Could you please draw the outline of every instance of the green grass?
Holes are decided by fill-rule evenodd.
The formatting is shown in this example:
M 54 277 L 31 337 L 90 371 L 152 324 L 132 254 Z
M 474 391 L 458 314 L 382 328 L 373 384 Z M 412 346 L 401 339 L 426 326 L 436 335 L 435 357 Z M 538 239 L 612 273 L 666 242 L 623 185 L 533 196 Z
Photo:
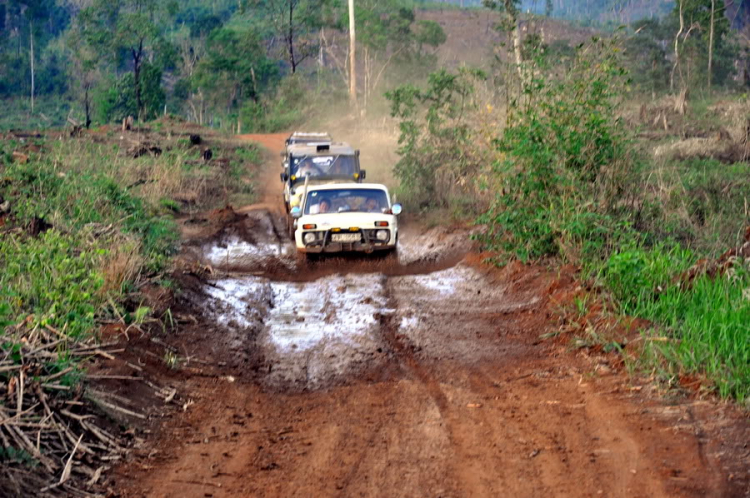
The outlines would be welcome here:
M 147 259 L 149 269 L 156 271 L 163 269 L 174 248 L 177 238 L 176 228 L 170 219 L 159 215 L 157 211 L 119 185 L 116 180 L 97 168 L 93 160 L 88 167 L 72 171 L 63 171 L 57 162 L 46 157 L 33 157 L 27 164 L 13 163 L 6 166 L 3 173 L 4 186 L 0 188 L 0 195 L 11 202 L 15 222 L 26 226 L 35 219 L 40 219 L 65 233 L 76 233 L 93 224 L 114 226 L 124 234 L 132 235 L 141 241 L 144 255 Z
M 636 248 L 623 249 L 613 254 L 601 270 L 599 276 L 620 304 L 622 314 L 648 319 L 652 322 L 657 333 L 668 338 L 667 342 L 649 342 L 650 354 L 645 356 L 653 366 L 672 378 L 686 373 L 704 376 L 722 397 L 732 397 L 742 404 L 750 398 L 750 273 L 747 263 L 736 262 L 725 275 L 712 276 L 702 275 L 687 284 L 680 279 L 696 260 L 694 253 L 676 245 L 660 245 L 650 249 Z
M 25 335 L 38 328 L 52 329 L 68 337 L 71 343 L 95 336 L 101 319 L 124 317 L 128 322 L 145 320 L 146 308 L 128 310 L 124 304 L 143 275 L 158 278 L 168 267 L 177 247 L 178 231 L 170 217 L 164 215 L 164 208 L 136 194 L 120 182 L 129 181 L 125 169 L 111 168 L 112 163 L 118 164 L 108 145 L 100 146 L 39 140 L 35 143 L 0 142 L 0 199 L 10 204 L 10 214 L 4 218 L 0 238 L 0 341 L 2 351 L 17 361 L 21 360 L 19 347 Z M 68 356 L 66 342 L 57 347 L 56 357 L 51 357 L 44 369 L 49 373 L 56 373 L 78 364 L 76 359 Z M 27 163 L 9 161 L 10 151 L 23 150 L 30 156 Z M 80 372 L 76 369 L 59 380 L 73 386 L 80 378 Z M 145 164 L 129 159 L 138 168 Z

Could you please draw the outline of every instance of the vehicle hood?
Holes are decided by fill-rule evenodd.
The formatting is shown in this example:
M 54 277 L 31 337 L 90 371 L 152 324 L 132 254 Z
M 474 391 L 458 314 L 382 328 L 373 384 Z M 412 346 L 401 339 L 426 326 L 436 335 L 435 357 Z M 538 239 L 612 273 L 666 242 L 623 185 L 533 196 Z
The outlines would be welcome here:
M 317 229 L 322 229 L 339 228 L 346 229 L 353 227 L 366 229 L 370 228 L 375 229 L 375 221 L 385 221 L 389 222 L 389 227 L 394 227 L 396 224 L 396 216 L 391 214 L 373 213 L 327 213 L 325 214 L 305 215 L 300 218 L 298 222 L 298 226 L 305 224 L 313 224 L 317 225 Z

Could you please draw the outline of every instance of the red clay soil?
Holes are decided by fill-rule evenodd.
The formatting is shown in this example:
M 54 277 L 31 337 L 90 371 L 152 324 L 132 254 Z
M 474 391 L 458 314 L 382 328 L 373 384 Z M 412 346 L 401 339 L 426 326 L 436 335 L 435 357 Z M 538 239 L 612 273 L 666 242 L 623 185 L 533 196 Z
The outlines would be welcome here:
M 255 337 L 233 337 L 202 308 L 202 276 L 186 276 L 182 316 L 193 316 L 193 323 L 170 337 L 171 345 L 202 366 L 170 374 L 172 385 L 179 376 L 180 407 L 151 422 L 153 434 L 108 483 L 113 494 L 125 497 L 257 497 L 380 496 L 485 497 L 507 496 L 622 497 L 749 497 L 748 468 L 750 429 L 746 416 L 730 406 L 689 399 L 672 400 L 669 404 L 653 395 L 648 384 L 630 380 L 610 356 L 570 351 L 562 341 L 540 340 L 541 335 L 554 329 L 551 295 L 574 294 L 577 283 L 571 274 L 555 275 L 540 269 L 514 264 L 501 271 L 483 266 L 474 252 L 455 268 L 434 274 L 383 276 L 382 287 L 389 311 L 377 316 L 378 347 L 359 370 L 321 385 L 269 383 L 274 364 L 257 351 Z M 251 214 L 260 209 L 280 213 L 279 160 L 274 152 L 261 176 L 264 195 L 259 205 L 236 210 Z M 278 152 L 284 135 L 246 136 Z M 413 312 L 420 317 L 418 327 L 405 331 Z M 448 278 L 456 290 L 451 295 L 443 292 Z M 334 261 L 329 273 L 339 272 Z

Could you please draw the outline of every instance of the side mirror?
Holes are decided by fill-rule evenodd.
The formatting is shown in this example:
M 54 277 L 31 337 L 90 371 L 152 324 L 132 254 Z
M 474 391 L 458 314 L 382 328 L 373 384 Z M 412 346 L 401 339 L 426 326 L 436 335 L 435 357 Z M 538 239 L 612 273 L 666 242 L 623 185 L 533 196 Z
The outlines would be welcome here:
M 396 203 L 392 205 L 391 210 L 392 214 L 397 215 L 401 214 L 402 210 L 402 205 L 398 203 Z
M 284 182 L 288 181 L 289 177 L 290 176 L 286 173 L 281 173 L 280 178 L 281 176 L 281 181 Z
M 359 178 L 360 180 L 364 180 L 366 177 L 366 170 L 360 170 L 360 174 Z
M 295 219 L 297 219 L 301 217 L 302 216 L 302 212 L 300 206 L 296 206 L 290 209 L 290 216 Z

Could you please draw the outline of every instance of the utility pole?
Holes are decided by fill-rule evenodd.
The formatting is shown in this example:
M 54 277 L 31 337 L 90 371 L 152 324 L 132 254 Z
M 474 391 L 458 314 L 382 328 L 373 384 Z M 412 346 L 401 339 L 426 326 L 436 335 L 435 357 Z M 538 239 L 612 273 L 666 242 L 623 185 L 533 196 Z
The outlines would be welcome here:
M 711 94 L 712 72 L 712 65 L 714 42 L 714 30 L 715 4 L 715 0 L 711 0 L 710 27 L 709 47 L 708 54 L 708 89 L 709 95 Z
M 356 87 L 356 68 L 355 45 L 356 47 L 354 4 L 354 0 L 348 0 L 349 14 L 349 34 L 350 38 L 349 57 L 349 89 L 350 103 L 353 109 L 355 109 L 357 104 Z

